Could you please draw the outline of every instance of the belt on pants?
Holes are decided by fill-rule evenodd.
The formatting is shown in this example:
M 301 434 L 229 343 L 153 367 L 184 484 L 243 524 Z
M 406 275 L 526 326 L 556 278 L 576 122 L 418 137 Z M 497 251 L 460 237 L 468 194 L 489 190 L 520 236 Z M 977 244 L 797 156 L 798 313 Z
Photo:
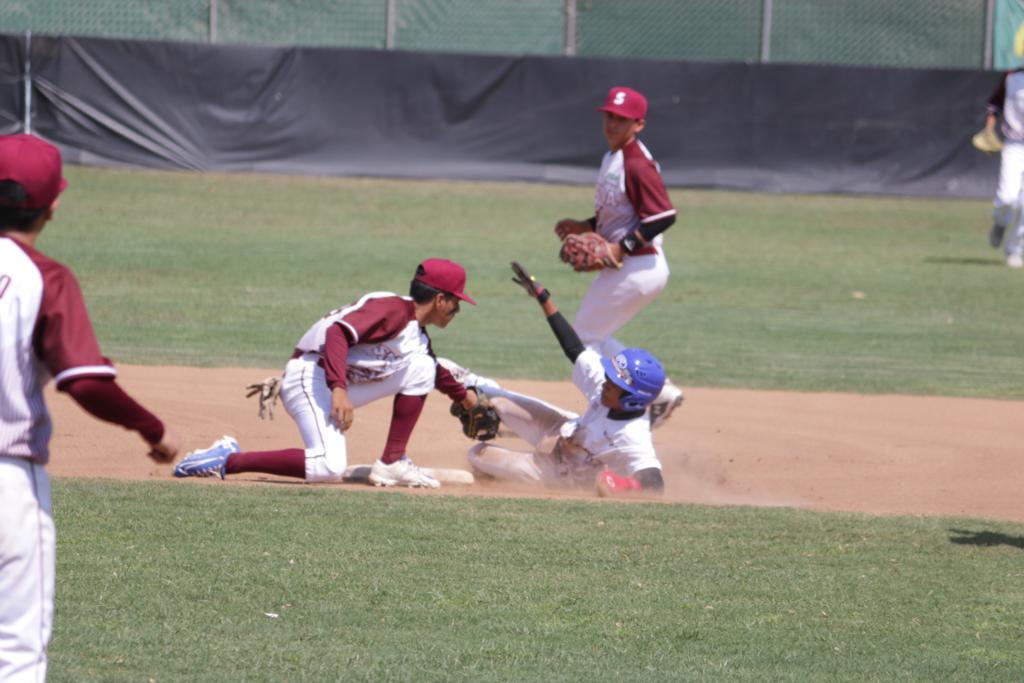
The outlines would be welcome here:
M 301 358 L 306 355 L 312 355 L 317 357 L 317 365 L 322 368 L 324 368 L 323 354 L 313 351 L 303 351 L 296 348 L 293 352 L 291 359 L 297 359 Z

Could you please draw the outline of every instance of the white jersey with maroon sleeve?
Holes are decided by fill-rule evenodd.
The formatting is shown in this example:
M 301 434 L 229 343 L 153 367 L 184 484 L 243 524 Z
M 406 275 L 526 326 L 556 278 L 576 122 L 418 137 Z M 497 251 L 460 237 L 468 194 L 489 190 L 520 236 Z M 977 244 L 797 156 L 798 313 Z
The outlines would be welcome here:
M 658 165 L 642 142 L 635 140 L 616 152 L 607 152 L 603 159 L 596 186 L 595 197 L 595 213 L 597 221 L 597 232 L 610 242 L 617 242 L 644 223 L 653 222 L 676 214 L 663 183 Z M 661 245 L 661 234 L 652 242 L 656 247 Z
M 600 355 L 586 349 L 575 359 L 572 380 L 588 402 L 587 410 L 580 416 L 537 398 L 505 389 L 493 380 L 474 375 L 473 386 L 490 398 L 505 427 L 532 446 L 534 452 L 523 452 L 489 442 L 478 444 L 470 449 L 468 457 L 473 466 L 486 474 L 499 479 L 538 482 L 551 487 L 593 486 L 595 476 L 605 465 L 620 476 L 632 476 L 641 470 L 662 468 L 653 445 L 649 420 L 645 413 L 630 419 L 612 419 L 601 398 L 605 375 Z
M 353 304 L 331 311 L 313 325 L 301 338 L 296 348 L 303 353 L 323 354 L 328 329 L 336 323 L 344 328 L 350 341 L 347 360 L 346 376 L 349 382 L 358 383 L 383 379 L 405 368 L 415 354 L 430 354 L 430 339 L 415 317 L 415 306 L 412 299 L 388 292 L 373 292 L 365 295 Z
M 0 400 L 0 455 L 28 458 L 40 464 L 47 463 L 51 423 L 43 398 L 43 388 L 52 376 L 59 386 L 66 381 L 81 377 L 115 377 L 116 370 L 100 351 L 77 280 L 68 268 L 30 247 L 8 237 L 0 237 Z
M 988 113 L 1002 114 L 1001 130 L 1005 139 L 1011 142 L 1024 142 L 1024 70 L 1017 69 L 1007 72 L 988 102 Z

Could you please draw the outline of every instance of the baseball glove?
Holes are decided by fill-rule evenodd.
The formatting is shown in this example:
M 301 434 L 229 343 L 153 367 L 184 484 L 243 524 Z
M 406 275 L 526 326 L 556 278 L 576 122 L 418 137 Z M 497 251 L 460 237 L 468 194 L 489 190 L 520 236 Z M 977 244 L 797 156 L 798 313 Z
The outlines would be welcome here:
M 612 256 L 609 243 L 599 234 L 591 231 L 580 234 L 569 234 L 563 242 L 559 255 L 562 261 L 571 265 L 575 271 L 580 272 L 600 270 L 606 268 L 621 268 L 622 263 Z
M 477 391 L 472 387 L 468 389 L 477 394 L 477 404 L 472 410 L 468 410 L 456 401 L 451 404 L 451 414 L 460 420 L 462 426 L 462 430 L 467 437 L 480 441 L 490 440 L 497 436 L 501 421 L 499 415 L 487 396 Z
M 273 412 L 281 390 L 281 378 L 277 377 L 269 377 L 261 382 L 255 383 L 247 386 L 246 399 L 258 394 L 259 407 L 258 412 L 260 419 L 266 419 L 268 416 L 273 421 Z
M 511 261 L 510 265 L 514 273 L 513 282 L 520 286 L 526 291 L 528 295 L 534 298 L 538 298 L 542 292 L 548 291 L 517 261 Z
M 1003 144 L 993 129 L 987 127 L 976 133 L 972 138 L 972 145 L 977 149 L 988 154 L 1000 152 L 1003 148 Z

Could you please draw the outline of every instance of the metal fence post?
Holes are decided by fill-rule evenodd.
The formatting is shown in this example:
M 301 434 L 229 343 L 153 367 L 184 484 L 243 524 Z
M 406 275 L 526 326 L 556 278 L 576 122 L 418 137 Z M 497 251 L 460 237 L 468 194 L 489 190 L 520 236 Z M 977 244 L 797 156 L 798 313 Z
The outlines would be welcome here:
M 209 42 L 213 43 L 217 42 L 218 26 L 218 0 L 210 0 L 209 5 L 208 27 L 209 33 Z
M 987 0 L 986 6 L 985 25 L 985 33 L 983 61 L 983 67 L 990 70 L 993 66 L 993 44 L 994 22 L 994 6 L 995 0 Z
M 577 4 L 576 0 L 565 0 L 565 27 L 564 52 L 566 56 L 575 56 L 577 49 L 576 45 L 577 41 L 576 29 L 577 21 Z
M 23 130 L 24 134 L 31 134 L 32 87 L 31 74 L 31 31 L 26 29 L 25 36 L 25 55 L 24 78 L 24 107 Z
M 771 39 L 772 19 L 773 5 L 772 0 L 762 0 L 762 24 L 761 39 L 760 62 L 765 63 L 770 61 L 771 53 L 770 47 Z
M 395 44 L 396 0 L 387 0 L 386 7 L 385 49 L 390 50 L 394 50 Z

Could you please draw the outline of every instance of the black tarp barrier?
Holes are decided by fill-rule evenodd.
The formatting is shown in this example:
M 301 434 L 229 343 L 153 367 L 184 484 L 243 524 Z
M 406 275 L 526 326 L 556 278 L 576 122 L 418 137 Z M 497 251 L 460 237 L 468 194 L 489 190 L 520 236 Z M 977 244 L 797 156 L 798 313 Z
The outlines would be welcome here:
M 856 193 L 973 197 L 992 195 L 999 161 L 972 150 L 969 139 L 983 121 L 985 101 L 1001 76 L 993 72 L 548 57 L 507 57 L 343 49 L 262 47 L 33 36 L 31 54 L 34 95 L 33 131 L 59 144 L 70 163 L 202 170 L 467 179 L 592 182 L 605 147 L 596 108 L 609 86 L 628 84 L 650 95 L 651 109 L 642 138 L 655 153 L 668 185 L 808 193 Z M 9 97 L 7 80 L 25 37 L 1 36 L 0 126 L 20 117 L 21 97 Z
M 4 135 L 22 132 L 24 119 L 24 77 L 25 68 L 24 57 L 25 53 L 23 37 L 11 38 L 0 37 L 0 134 Z

